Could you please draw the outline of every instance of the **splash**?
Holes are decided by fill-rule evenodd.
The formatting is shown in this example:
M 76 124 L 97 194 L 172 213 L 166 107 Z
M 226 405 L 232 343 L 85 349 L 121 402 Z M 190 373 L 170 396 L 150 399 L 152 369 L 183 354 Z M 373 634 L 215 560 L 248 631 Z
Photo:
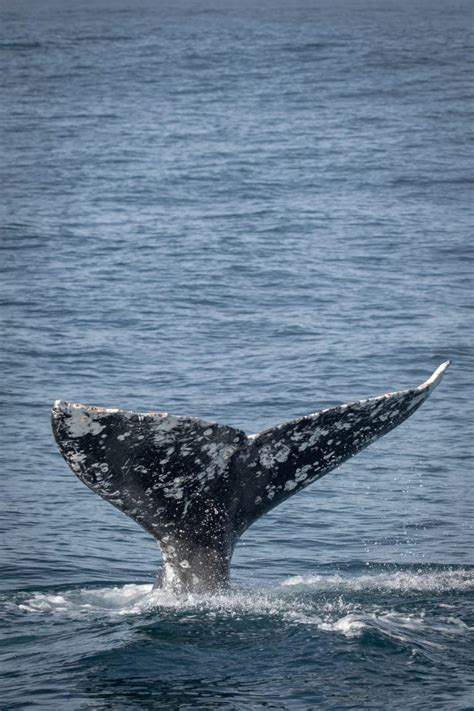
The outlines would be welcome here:
M 213 613 L 234 616 L 238 614 L 272 616 L 284 616 L 290 607 L 287 599 L 279 597 L 271 591 L 259 590 L 236 590 L 221 594 L 185 594 L 179 595 L 161 590 L 154 590 L 152 585 L 128 584 L 123 586 L 70 590 L 53 594 L 36 592 L 18 602 L 16 607 L 23 612 L 40 612 L 71 616 L 88 614 L 94 616 L 107 614 L 111 617 L 141 615 L 152 612 L 174 612 L 178 613 L 199 612 L 206 614 Z M 295 599 L 292 603 L 292 609 L 304 611 L 309 607 Z
M 199 620 L 203 622 L 217 622 L 223 619 L 266 619 L 276 624 L 311 627 L 322 634 L 337 634 L 348 639 L 376 636 L 392 643 L 410 647 L 414 653 L 439 650 L 452 636 L 468 634 L 472 631 L 461 618 L 455 606 L 439 599 L 428 612 L 409 603 L 407 612 L 405 603 L 411 599 L 410 592 L 455 593 L 470 591 L 474 586 L 472 570 L 462 568 L 456 569 L 379 572 L 348 576 L 340 574 L 326 575 L 296 576 L 283 581 L 279 587 L 235 589 L 224 594 L 189 594 L 177 595 L 153 588 L 151 584 L 128 584 L 120 586 L 92 588 L 88 587 L 52 592 L 23 593 L 10 603 L 21 613 L 47 614 L 66 619 L 84 618 L 117 621 L 124 618 L 152 615 L 158 620 L 170 617 L 178 623 Z M 427 641 L 434 635 L 437 641 Z M 360 597 L 360 592 L 370 593 Z M 396 600 L 389 593 L 396 593 Z
M 282 586 L 294 586 L 309 588 L 314 591 L 343 592 L 376 591 L 409 593 L 414 592 L 430 592 L 439 593 L 453 591 L 459 591 L 466 592 L 474 590 L 474 578 L 473 571 L 468 569 L 453 569 L 433 571 L 419 569 L 411 571 L 382 572 L 352 576 L 345 576 L 340 574 L 326 575 L 317 574 L 313 575 L 291 577 L 282 582 Z

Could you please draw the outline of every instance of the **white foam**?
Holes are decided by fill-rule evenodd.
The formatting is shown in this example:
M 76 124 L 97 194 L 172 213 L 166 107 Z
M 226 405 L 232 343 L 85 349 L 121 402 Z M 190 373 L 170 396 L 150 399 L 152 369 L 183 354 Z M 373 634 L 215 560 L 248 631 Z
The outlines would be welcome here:
M 94 588 L 79 588 L 57 593 L 36 592 L 26 595 L 17 603 L 19 608 L 24 611 L 74 612 L 79 614 L 83 611 L 108 612 L 115 615 L 138 614 L 157 608 L 172 608 L 179 610 L 197 608 L 268 614 L 304 613 L 309 615 L 334 614 L 345 615 L 358 609 L 352 604 L 345 602 L 343 595 L 352 592 L 368 591 L 397 592 L 428 592 L 469 591 L 474 589 L 474 578 L 469 568 L 438 571 L 410 571 L 380 572 L 349 577 L 340 574 L 296 576 L 284 580 L 279 588 L 234 590 L 218 595 L 176 595 L 159 590 L 154 590 L 151 584 L 128 584 L 121 586 Z M 340 593 L 336 602 L 328 602 L 315 595 L 308 598 L 307 591 Z M 453 607 L 440 602 L 439 608 Z
M 367 627 L 367 625 L 360 616 L 350 614 L 338 619 L 334 623 L 322 622 L 319 626 L 322 630 L 339 632 L 348 638 L 359 637 Z
M 416 591 L 428 591 L 439 592 L 453 590 L 469 591 L 474 589 L 474 579 L 472 571 L 463 569 L 426 572 L 428 571 L 402 571 L 365 574 L 350 577 L 339 574 L 329 575 L 320 575 L 294 576 L 282 582 L 282 586 L 308 586 L 324 591 L 334 590 L 347 591 L 379 590 L 384 591 L 399 591 L 403 592 Z
M 153 585 L 128 584 L 123 586 L 90 589 L 85 588 L 53 594 L 37 592 L 17 603 L 17 607 L 24 612 L 44 612 L 64 614 L 74 616 L 88 614 L 102 616 L 106 614 L 113 616 L 138 615 L 152 611 L 166 609 L 180 611 L 190 610 L 220 612 L 231 615 L 242 614 L 283 615 L 287 612 L 306 611 L 306 606 L 295 601 L 291 602 L 266 591 L 233 591 L 216 595 L 190 594 L 178 595 L 160 590 L 153 590 Z
M 447 636 L 461 635 L 472 630 L 462 619 L 451 617 L 440 617 L 435 620 L 431 616 L 428 620 L 423 611 L 416 614 L 410 615 L 393 611 L 377 611 L 369 613 L 350 613 L 333 621 L 324 621 L 318 627 L 323 630 L 342 633 L 347 638 L 361 637 L 367 630 L 373 630 L 386 637 L 405 643 L 415 640 L 422 641 L 425 646 L 441 649 L 443 645 L 426 639 L 426 632 L 437 632 Z

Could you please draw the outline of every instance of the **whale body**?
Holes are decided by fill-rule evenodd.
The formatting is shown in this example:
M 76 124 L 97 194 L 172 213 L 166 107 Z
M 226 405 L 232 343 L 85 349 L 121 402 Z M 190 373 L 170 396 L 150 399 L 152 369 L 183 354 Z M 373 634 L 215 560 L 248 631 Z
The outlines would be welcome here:
M 88 487 L 133 519 L 159 541 L 163 563 L 157 586 L 177 592 L 216 592 L 229 586 L 232 554 L 239 537 L 259 517 L 326 474 L 400 424 L 419 408 L 439 382 L 449 364 L 448 360 L 440 366 L 426 382 L 417 387 L 330 408 L 288 421 L 254 435 L 249 435 L 239 429 L 199 419 L 160 412 L 143 413 L 56 401 L 52 411 L 52 429 L 61 453 L 72 470 Z

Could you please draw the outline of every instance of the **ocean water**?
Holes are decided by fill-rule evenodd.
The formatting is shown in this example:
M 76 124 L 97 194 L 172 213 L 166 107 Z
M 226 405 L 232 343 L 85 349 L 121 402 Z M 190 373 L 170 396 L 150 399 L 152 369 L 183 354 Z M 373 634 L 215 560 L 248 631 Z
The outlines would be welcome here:
M 470 40 L 473 6 L 463 0 L 296 0 L 52 1 L 0 0 L 0 146 L 1 450 L 0 709 L 473 709 L 474 689 L 471 663 L 474 619 L 473 446 L 473 282 Z M 453 363 L 439 388 L 413 418 L 334 472 L 263 517 L 246 532 L 234 554 L 232 591 L 222 596 L 175 596 L 150 590 L 161 563 L 156 542 L 129 519 L 85 488 L 60 458 L 49 429 L 50 406 L 55 399 L 198 416 L 255 431 L 320 408 L 421 383 L 447 357 Z

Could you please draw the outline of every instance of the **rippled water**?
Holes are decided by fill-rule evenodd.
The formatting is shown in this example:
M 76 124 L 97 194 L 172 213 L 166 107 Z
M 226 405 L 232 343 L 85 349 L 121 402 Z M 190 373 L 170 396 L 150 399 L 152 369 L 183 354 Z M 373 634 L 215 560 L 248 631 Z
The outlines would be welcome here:
M 1 120 L 0 289 L 2 326 L 1 451 L 1 701 L 2 708 L 325 709 L 357 708 L 468 709 L 474 706 L 471 660 L 473 616 L 472 441 L 472 162 L 468 151 L 470 98 L 468 47 L 472 8 L 468 2 L 282 2 L 160 2 L 32 3 L 0 1 Z M 454 363 L 430 400 L 405 425 L 251 526 L 234 553 L 232 592 L 218 597 L 174 597 L 150 590 L 160 563 L 156 543 L 131 521 L 89 491 L 67 469 L 50 437 L 49 408 L 54 399 L 193 415 L 254 431 L 322 407 L 420 383 L 447 357 Z

